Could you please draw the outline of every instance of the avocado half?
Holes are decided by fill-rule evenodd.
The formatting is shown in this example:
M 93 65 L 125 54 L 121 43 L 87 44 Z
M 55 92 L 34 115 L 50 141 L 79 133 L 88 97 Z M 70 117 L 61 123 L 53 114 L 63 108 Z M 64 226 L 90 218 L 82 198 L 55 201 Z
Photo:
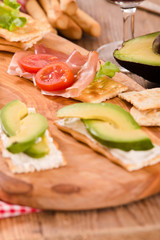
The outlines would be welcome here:
M 121 48 L 114 51 L 113 55 L 117 62 L 122 66 L 127 69 L 131 72 L 136 74 L 152 82 L 160 82 L 160 54 L 157 53 L 153 51 L 153 43 L 155 39 L 160 33 L 160 32 L 156 32 L 149 34 L 145 35 L 126 41 L 123 43 Z

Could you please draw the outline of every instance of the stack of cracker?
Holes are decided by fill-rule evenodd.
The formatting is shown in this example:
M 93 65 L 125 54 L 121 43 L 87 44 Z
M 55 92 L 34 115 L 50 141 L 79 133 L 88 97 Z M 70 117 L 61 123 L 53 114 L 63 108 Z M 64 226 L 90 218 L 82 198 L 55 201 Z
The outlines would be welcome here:
M 15 51 L 21 50 L 25 50 L 29 48 L 30 48 L 40 40 L 41 40 L 46 33 L 53 31 L 51 27 L 48 23 L 43 23 L 39 21 L 34 19 L 30 16 L 26 14 L 22 13 L 20 13 L 21 18 L 22 17 L 24 17 L 27 19 L 27 23 L 21 28 L 18 28 L 14 31 L 9 31 L 6 29 L 0 28 L 0 51 L 17 52 Z
M 133 104 L 133 106 L 130 110 L 131 115 L 132 115 L 137 122 L 142 126 L 160 126 L 160 88 L 152 88 L 154 89 L 149 89 L 138 92 L 134 91 L 124 93 L 120 93 L 118 96 L 123 99 Z

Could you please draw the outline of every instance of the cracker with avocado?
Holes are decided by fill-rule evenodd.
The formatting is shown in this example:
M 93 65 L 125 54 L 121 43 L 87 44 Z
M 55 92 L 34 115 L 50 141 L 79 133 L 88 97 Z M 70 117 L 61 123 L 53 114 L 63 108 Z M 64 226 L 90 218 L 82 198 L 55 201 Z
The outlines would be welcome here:
M 70 134 L 79 141 L 85 143 L 89 146 L 94 150 L 102 154 L 110 160 L 122 166 L 126 169 L 130 171 L 136 170 L 146 166 L 154 164 L 160 161 L 160 146 L 156 146 L 152 144 L 152 142 L 147 133 L 142 130 L 138 124 L 129 113 L 119 106 L 114 104 L 108 103 L 80 103 L 67 106 L 57 111 L 57 117 L 62 118 L 62 119 L 56 121 L 55 123 L 58 128 Z M 158 142 L 154 139 L 154 143 Z
M 50 169 L 59 167 L 65 165 L 65 161 L 61 152 L 51 136 L 48 130 L 48 125 L 47 120 L 42 114 L 36 113 L 35 109 L 28 109 L 25 104 L 18 100 L 13 100 L 7 104 L 1 109 L 0 114 L 0 123 L 1 121 L 0 132 L 1 140 L 0 144 L 0 148 L 2 152 L 2 156 L 6 159 L 9 167 L 12 172 L 17 173 L 23 173 Z

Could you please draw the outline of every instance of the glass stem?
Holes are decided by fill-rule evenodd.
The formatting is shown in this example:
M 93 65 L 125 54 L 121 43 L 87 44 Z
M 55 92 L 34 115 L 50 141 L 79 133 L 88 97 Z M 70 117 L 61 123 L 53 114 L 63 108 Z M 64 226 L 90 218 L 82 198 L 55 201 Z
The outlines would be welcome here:
M 134 25 L 135 17 L 136 7 L 132 7 L 134 8 L 121 8 L 123 16 L 123 41 L 127 41 L 129 39 L 134 38 Z

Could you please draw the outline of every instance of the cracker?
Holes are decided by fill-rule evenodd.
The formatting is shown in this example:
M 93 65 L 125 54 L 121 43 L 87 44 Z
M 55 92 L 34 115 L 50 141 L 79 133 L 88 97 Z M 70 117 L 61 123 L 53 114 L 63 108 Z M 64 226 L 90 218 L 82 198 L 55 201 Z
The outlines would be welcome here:
M 128 87 L 118 82 L 117 82 L 106 76 L 105 76 L 90 83 L 88 87 L 83 90 L 79 96 L 74 99 L 76 99 L 85 102 L 99 103 L 111 98 L 115 97 L 120 93 L 125 91 L 129 88 Z
M 22 17 L 26 17 L 27 18 L 27 22 L 22 28 L 18 28 L 14 31 L 9 31 L 6 29 L 0 28 L 0 36 L 8 41 L 13 42 L 19 42 L 17 41 L 25 42 L 29 41 L 34 38 L 39 37 L 39 39 L 43 39 L 41 38 L 47 33 L 51 31 L 51 29 L 48 24 L 46 24 L 34 19 L 28 15 L 23 13 L 20 13 L 21 18 Z
M 18 165 L 14 165 L 13 161 L 9 158 L 4 157 L 4 160 L 9 168 L 10 171 L 14 173 L 24 173 L 33 172 L 37 170 L 33 167 L 34 166 L 30 164 L 29 169 L 26 169 L 26 165 L 24 164 Z M 62 153 L 62 162 L 60 166 L 58 167 L 65 166 L 67 163 Z M 42 168 L 37 171 L 52 169 L 53 168 L 49 166 L 45 167 L 43 163 L 43 167 L 40 167 Z M 4 148 L 1 138 L 0 139 L 0 151 L 3 152 Z M 53 143 L 57 150 L 58 152 L 59 148 L 59 147 L 57 143 L 53 140 Z M 39 161 L 42 159 L 38 158 L 40 159 L 35 159 L 37 162 L 37 160 Z M 49 134 L 51 137 L 50 133 Z
M 155 109 L 160 108 L 160 88 L 152 88 L 154 89 L 149 89 L 138 92 L 134 91 L 123 93 L 118 94 L 119 97 L 131 103 L 138 109 L 144 111 L 142 110 Z
M 130 112 L 131 114 L 138 123 L 139 125 L 144 126 L 160 126 L 160 109 L 156 109 L 141 111 L 134 107 L 133 106 L 130 110 Z
M 1 38 L 0 39 L 0 43 L 1 45 L 12 46 L 20 48 L 25 50 L 32 47 L 34 43 L 35 45 L 40 39 L 41 41 L 41 36 L 37 36 L 39 37 L 36 37 L 28 41 L 24 42 L 10 42 L 5 39 Z
M 119 165 L 126 169 L 126 170 L 131 171 L 137 170 L 147 166 L 153 165 L 159 162 L 160 162 L 160 148 L 158 145 L 157 153 L 157 155 L 153 154 L 154 157 L 150 158 L 152 159 L 147 159 L 140 157 L 143 155 L 140 155 L 138 161 L 134 162 L 130 162 L 130 163 L 120 159 L 121 158 L 116 157 L 111 153 L 112 149 L 108 148 L 92 138 L 87 136 L 84 132 L 82 133 L 72 128 L 65 126 L 59 122 L 61 121 L 59 120 L 54 123 L 60 130 L 61 130 L 71 135 L 77 140 L 88 145 L 90 148 L 106 157 L 110 161 Z M 115 155 L 119 156 L 119 152 Z M 116 149 L 119 151 L 122 151 L 118 149 Z
M 30 48 L 40 40 L 41 40 L 41 36 L 37 36 L 39 37 L 36 37 L 26 42 L 10 42 L 2 38 L 0 38 L 0 45 L 2 45 L 4 49 L 4 51 L 7 51 L 7 46 L 8 48 L 11 48 L 11 50 L 10 49 L 8 51 L 12 52 L 16 52 L 16 48 L 19 49 L 28 50 L 26 49 Z M 12 51 L 13 48 L 14 49 L 15 47 L 15 51 Z
M 14 46 L 6 45 L 1 45 L 0 43 L 0 51 L 2 51 L 14 53 L 21 50 L 20 48 Z

